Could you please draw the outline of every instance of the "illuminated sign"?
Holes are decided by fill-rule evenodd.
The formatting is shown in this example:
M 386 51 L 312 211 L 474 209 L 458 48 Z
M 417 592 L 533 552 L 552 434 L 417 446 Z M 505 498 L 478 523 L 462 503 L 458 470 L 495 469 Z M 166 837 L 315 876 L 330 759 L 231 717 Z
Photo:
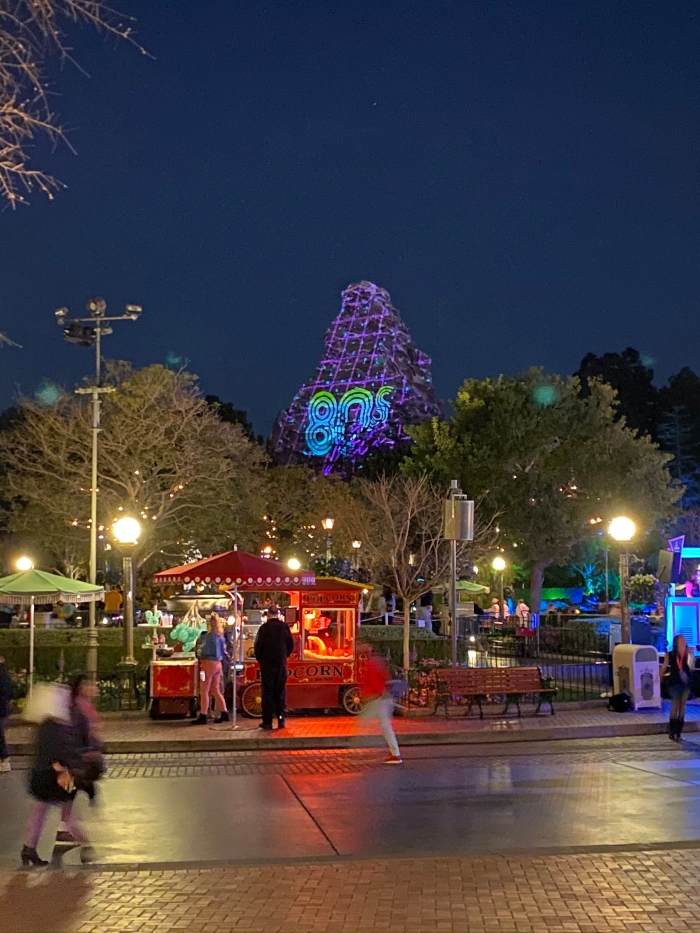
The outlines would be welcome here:
M 334 607 L 356 606 L 359 601 L 359 593 L 302 593 L 302 605 L 307 608 L 318 608 L 322 607 L 327 608 Z
M 305 435 L 308 451 L 315 456 L 326 456 L 335 448 L 352 447 L 363 434 L 368 434 L 375 428 L 388 422 L 391 409 L 388 399 L 395 388 L 383 385 L 375 394 L 363 387 L 354 387 L 345 392 L 338 402 L 332 393 L 324 390 L 316 392 L 307 405 L 307 425 Z

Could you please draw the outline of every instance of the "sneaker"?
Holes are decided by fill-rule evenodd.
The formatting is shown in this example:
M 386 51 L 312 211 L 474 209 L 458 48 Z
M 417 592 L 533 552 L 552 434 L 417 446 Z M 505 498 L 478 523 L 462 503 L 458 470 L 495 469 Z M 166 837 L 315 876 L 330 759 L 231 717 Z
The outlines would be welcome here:
M 6 773 L 11 771 L 11 764 L 9 759 L 5 759 L 0 762 L 0 773 Z
M 385 760 L 385 764 L 399 764 L 403 762 L 400 756 L 389 755 Z
M 85 845 L 81 848 L 80 857 L 82 864 L 87 864 L 91 863 L 95 861 L 97 857 L 94 848 L 90 845 Z

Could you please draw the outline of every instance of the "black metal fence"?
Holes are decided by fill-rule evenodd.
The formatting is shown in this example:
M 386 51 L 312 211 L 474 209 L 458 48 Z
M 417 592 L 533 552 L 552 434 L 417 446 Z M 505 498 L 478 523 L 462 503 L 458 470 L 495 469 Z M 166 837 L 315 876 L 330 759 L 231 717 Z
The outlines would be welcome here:
M 557 687 L 557 700 L 566 702 L 599 699 L 612 694 L 612 642 L 609 625 L 601 624 L 601 620 L 551 615 L 544 617 L 540 626 L 533 629 L 522 627 L 515 618 L 507 619 L 502 626 L 489 617 L 460 618 L 460 634 L 458 640 L 458 657 L 460 666 L 481 667 L 538 666 L 543 680 L 552 682 Z M 429 708 L 434 705 L 438 668 L 446 666 L 446 660 L 429 658 L 424 655 L 417 659 L 409 675 L 409 689 L 402 699 L 402 704 L 411 707 Z

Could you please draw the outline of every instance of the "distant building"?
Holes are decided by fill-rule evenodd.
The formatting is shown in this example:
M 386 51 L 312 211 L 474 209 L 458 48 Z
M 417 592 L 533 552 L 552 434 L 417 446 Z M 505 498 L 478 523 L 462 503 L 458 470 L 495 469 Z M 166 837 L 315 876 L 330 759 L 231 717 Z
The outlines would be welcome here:
M 342 308 L 325 335 L 324 354 L 313 381 L 301 387 L 289 408 L 278 416 L 272 433 L 271 448 L 275 461 L 283 464 L 308 463 L 326 472 L 354 470 L 370 449 L 389 449 L 408 439 L 404 426 L 419 423 L 442 413 L 432 382 L 430 358 L 417 349 L 399 313 L 392 305 L 389 293 L 375 284 L 364 281 L 350 286 L 342 293 Z

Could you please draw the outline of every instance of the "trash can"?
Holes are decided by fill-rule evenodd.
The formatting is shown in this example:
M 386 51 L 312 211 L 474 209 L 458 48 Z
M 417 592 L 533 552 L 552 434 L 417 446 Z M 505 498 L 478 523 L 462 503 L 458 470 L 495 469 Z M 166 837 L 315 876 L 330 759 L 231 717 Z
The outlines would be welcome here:
M 661 708 L 661 701 L 658 653 L 654 647 L 647 645 L 621 645 L 615 647 L 613 653 L 614 693 L 625 693 L 629 695 L 634 709 Z

